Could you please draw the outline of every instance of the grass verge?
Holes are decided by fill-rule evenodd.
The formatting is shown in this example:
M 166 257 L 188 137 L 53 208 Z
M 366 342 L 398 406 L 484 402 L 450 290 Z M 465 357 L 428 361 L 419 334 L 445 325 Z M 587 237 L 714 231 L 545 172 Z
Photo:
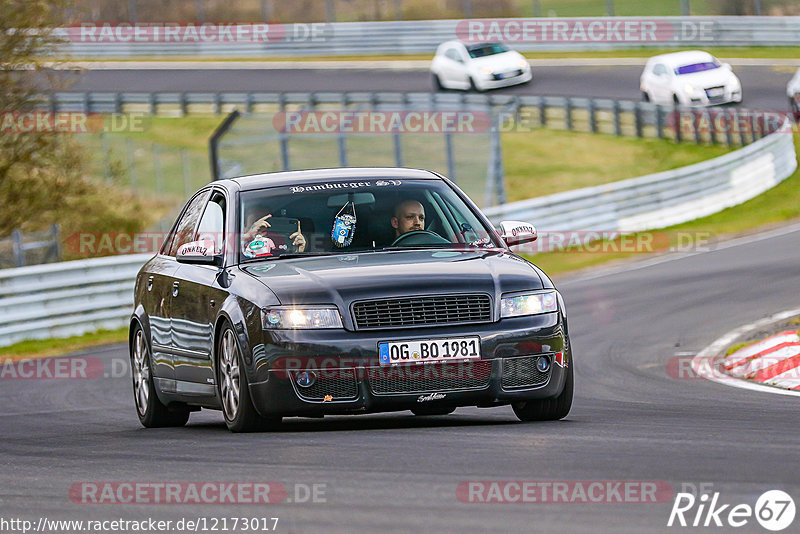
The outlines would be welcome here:
M 737 235 L 751 233 L 767 227 L 780 225 L 800 218 L 800 169 L 776 186 L 749 201 L 703 218 L 658 230 L 636 234 L 626 239 L 635 240 L 643 235 L 659 246 L 654 247 L 653 253 L 663 253 L 683 246 L 680 239 L 695 239 L 694 245 L 713 247 L 716 242 Z M 588 268 L 614 261 L 642 258 L 650 252 L 623 252 L 626 248 L 621 238 L 608 243 L 608 253 L 593 253 L 578 250 L 574 248 L 561 251 L 542 253 L 527 257 L 550 274 L 554 275 Z M 800 137 L 795 133 L 794 138 L 796 150 L 800 151 Z
M 25 340 L 6 347 L 0 347 L 0 362 L 8 360 L 16 360 L 28 358 L 38 358 L 62 355 L 96 346 L 128 342 L 128 328 L 121 328 L 114 330 L 102 330 L 77 336 L 37 340 Z

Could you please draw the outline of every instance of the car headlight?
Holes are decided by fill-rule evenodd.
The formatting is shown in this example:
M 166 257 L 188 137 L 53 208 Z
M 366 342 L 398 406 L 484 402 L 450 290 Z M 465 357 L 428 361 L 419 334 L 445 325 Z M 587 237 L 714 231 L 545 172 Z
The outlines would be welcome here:
M 684 88 L 686 93 L 689 94 L 693 94 L 695 90 L 695 88 L 690 84 L 686 84 Z
M 525 69 L 529 67 L 530 65 L 527 60 L 526 60 L 523 58 L 521 58 L 518 64 L 520 68 L 524 70 Z
M 555 291 L 542 292 L 504 297 L 501 300 L 501 318 L 505 318 L 554 312 L 558 310 L 557 298 Z
M 493 75 L 493 71 L 491 68 L 484 66 L 482 67 L 480 67 L 479 72 L 484 75 L 489 76 Z
M 265 329 L 324 329 L 343 328 L 342 322 L 337 308 L 333 307 L 327 308 L 309 308 L 291 307 L 288 306 L 284 307 L 277 307 L 267 308 L 262 310 L 262 324 Z

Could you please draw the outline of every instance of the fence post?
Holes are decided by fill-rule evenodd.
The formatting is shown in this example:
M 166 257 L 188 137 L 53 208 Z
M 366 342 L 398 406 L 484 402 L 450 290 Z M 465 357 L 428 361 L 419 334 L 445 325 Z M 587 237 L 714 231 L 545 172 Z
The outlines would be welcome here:
M 153 159 L 154 171 L 156 182 L 156 190 L 159 195 L 163 194 L 163 172 L 161 158 L 161 148 L 159 144 L 153 143 Z
M 565 122 L 565 128 L 569 131 L 573 130 L 572 106 L 572 102 L 570 97 L 566 97 L 564 106 Z
M 249 114 L 253 112 L 254 106 L 253 100 L 253 95 L 251 92 L 247 92 L 245 96 L 245 112 Z
M 183 148 L 180 153 L 181 153 L 182 172 L 184 184 L 184 191 L 187 199 L 192 192 L 191 181 L 191 175 L 190 162 L 187 149 Z
M 130 181 L 130 185 L 132 189 L 136 190 L 138 187 L 138 176 L 136 168 L 135 148 L 133 144 L 133 140 L 129 138 L 126 138 L 126 148 Z
M 589 98 L 587 108 L 589 116 L 589 125 L 591 133 L 597 133 L 598 129 L 596 111 L 596 104 L 594 98 Z
M 702 141 L 701 133 L 699 125 L 700 121 L 700 115 L 693 112 L 693 119 L 692 124 L 695 144 L 700 145 Z
M 664 138 L 664 123 L 663 110 L 660 104 L 656 104 L 655 106 L 656 128 L 657 132 L 657 136 L 660 140 Z
M 739 116 L 739 109 L 734 111 L 737 128 L 739 131 L 739 135 L 741 146 L 747 146 L 747 135 L 746 128 L 743 128 L 740 123 Z
M 214 95 L 214 113 L 217 114 L 221 114 L 222 112 L 222 102 L 221 95 L 219 92 L 215 92 Z
M 506 202 L 506 196 L 504 184 L 504 172 L 503 168 L 499 125 L 500 115 L 490 110 L 491 123 L 490 132 L 490 148 L 485 191 L 485 202 L 487 206 L 502 204 Z
M 464 18 L 471 18 L 472 16 L 472 1 L 470 0 L 463 0 L 463 4 Z
M 83 96 L 82 104 L 83 110 L 87 114 L 91 112 L 90 105 L 90 93 L 88 92 L 84 92 L 82 96 Z
M 701 118 L 705 119 L 705 118 L 709 119 L 705 122 L 708 124 L 709 132 L 709 139 L 711 144 L 715 146 L 718 142 L 715 127 L 715 122 L 712 115 L 710 111 L 704 110 L 702 113 Z
M 180 95 L 180 107 L 182 116 L 187 116 L 189 113 L 189 106 L 188 102 L 187 95 L 184 91 Z
M 17 229 L 12 231 L 12 235 L 13 251 L 15 266 L 18 267 L 23 267 L 25 264 L 25 258 L 24 251 L 22 245 L 22 235 L 21 230 Z
M 326 0 L 326 22 L 330 23 L 335 22 L 335 13 L 334 0 Z
M 54 255 L 54 261 L 59 262 L 61 259 L 61 253 L 60 232 L 60 228 L 58 224 L 53 224 L 51 227 L 51 235 L 53 239 L 53 244 L 52 248 Z
M 137 4 L 137 0 L 128 0 L 128 16 L 131 22 L 138 22 Z
M 636 102 L 634 109 L 634 118 L 636 135 L 639 139 L 644 137 L 643 133 L 643 129 L 642 112 L 640 102 Z
M 680 119 L 680 111 L 677 106 L 672 105 L 672 113 L 674 120 L 675 141 L 679 143 L 683 140 L 682 126 L 682 122 Z
M 682 16 L 690 16 L 691 12 L 690 7 L 690 0 L 681 0 L 681 8 Z
M 539 121 L 541 126 L 544 127 L 547 125 L 547 110 L 544 97 L 539 97 L 539 102 L 538 106 L 539 110 Z
M 541 7 L 540 0 L 532 0 L 533 6 L 533 17 L 541 17 Z
M 455 182 L 456 181 L 454 161 L 453 147 L 452 134 L 448 131 L 445 135 L 446 152 L 447 160 L 448 177 Z
M 201 22 L 205 20 L 205 15 L 203 3 L 203 0 L 195 0 L 196 10 L 196 15 L 197 19 L 195 20 L 201 21 Z
M 606 0 L 606 6 L 607 16 L 612 17 L 616 16 L 615 15 L 614 4 L 614 0 Z
M 729 109 L 724 112 L 725 119 L 726 129 L 725 135 L 726 133 L 726 143 L 728 147 L 733 146 L 733 114 Z
M 156 93 L 149 93 L 150 114 L 154 116 L 157 115 L 157 97 Z
M 618 136 L 622 136 L 621 120 L 620 115 L 620 106 L 618 101 L 614 99 L 612 109 L 613 107 L 613 119 L 614 133 Z

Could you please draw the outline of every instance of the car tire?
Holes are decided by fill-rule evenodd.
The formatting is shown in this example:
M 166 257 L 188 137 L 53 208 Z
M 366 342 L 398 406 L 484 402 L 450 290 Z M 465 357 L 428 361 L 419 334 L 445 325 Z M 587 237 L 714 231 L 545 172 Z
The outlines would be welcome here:
M 456 410 L 456 407 L 440 406 L 427 406 L 423 407 L 412 408 L 411 411 L 415 416 L 431 416 L 448 415 L 452 413 Z
M 165 405 L 161 402 L 156 393 L 152 371 L 152 361 L 148 344 L 140 324 L 135 325 L 130 345 L 131 372 L 135 405 L 140 422 L 145 428 L 174 427 L 180 427 L 186 424 L 190 415 L 190 410 L 185 405 L 177 404 Z
M 435 92 L 436 91 L 445 91 L 446 89 L 441 82 L 441 80 L 439 76 L 435 73 L 432 74 L 432 79 Z
M 651 102 L 651 98 L 648 92 L 646 91 L 642 91 L 642 98 L 644 102 Z
M 484 92 L 483 90 L 479 89 L 474 80 L 470 75 L 469 80 L 469 91 L 472 92 Z
M 673 102 L 675 106 L 677 106 L 681 105 L 680 101 L 677 95 L 673 93 Z
M 566 378 L 563 390 L 560 394 L 555 397 L 547 399 L 536 400 L 513 403 L 512 407 L 515 414 L 521 421 L 550 421 L 562 419 L 567 416 L 571 408 L 573 396 L 573 363 L 571 360 L 566 370 Z
M 258 413 L 253 405 L 249 390 L 246 371 L 244 370 L 243 361 L 235 333 L 230 323 L 226 323 L 223 327 L 217 342 L 217 356 L 216 360 L 217 390 L 222 406 L 222 410 L 226 425 L 231 432 L 250 432 L 270 430 L 278 426 L 281 421 L 280 417 L 265 418 Z
M 789 104 L 792 115 L 795 122 L 800 122 L 800 106 L 795 98 L 789 97 Z

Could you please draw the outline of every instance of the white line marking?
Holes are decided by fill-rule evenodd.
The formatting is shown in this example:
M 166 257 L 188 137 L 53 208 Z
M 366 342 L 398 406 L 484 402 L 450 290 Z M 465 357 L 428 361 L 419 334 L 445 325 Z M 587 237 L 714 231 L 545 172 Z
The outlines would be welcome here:
M 800 397 L 800 391 L 787 390 L 765 385 L 755 382 L 733 378 L 729 376 L 721 376 L 713 372 L 709 372 L 708 360 L 714 358 L 723 350 L 744 335 L 750 332 L 785 320 L 800 314 L 800 308 L 784 311 L 748 324 L 743 325 L 725 334 L 698 353 L 692 362 L 693 370 L 700 376 L 708 380 L 729 386 L 754 391 Z

